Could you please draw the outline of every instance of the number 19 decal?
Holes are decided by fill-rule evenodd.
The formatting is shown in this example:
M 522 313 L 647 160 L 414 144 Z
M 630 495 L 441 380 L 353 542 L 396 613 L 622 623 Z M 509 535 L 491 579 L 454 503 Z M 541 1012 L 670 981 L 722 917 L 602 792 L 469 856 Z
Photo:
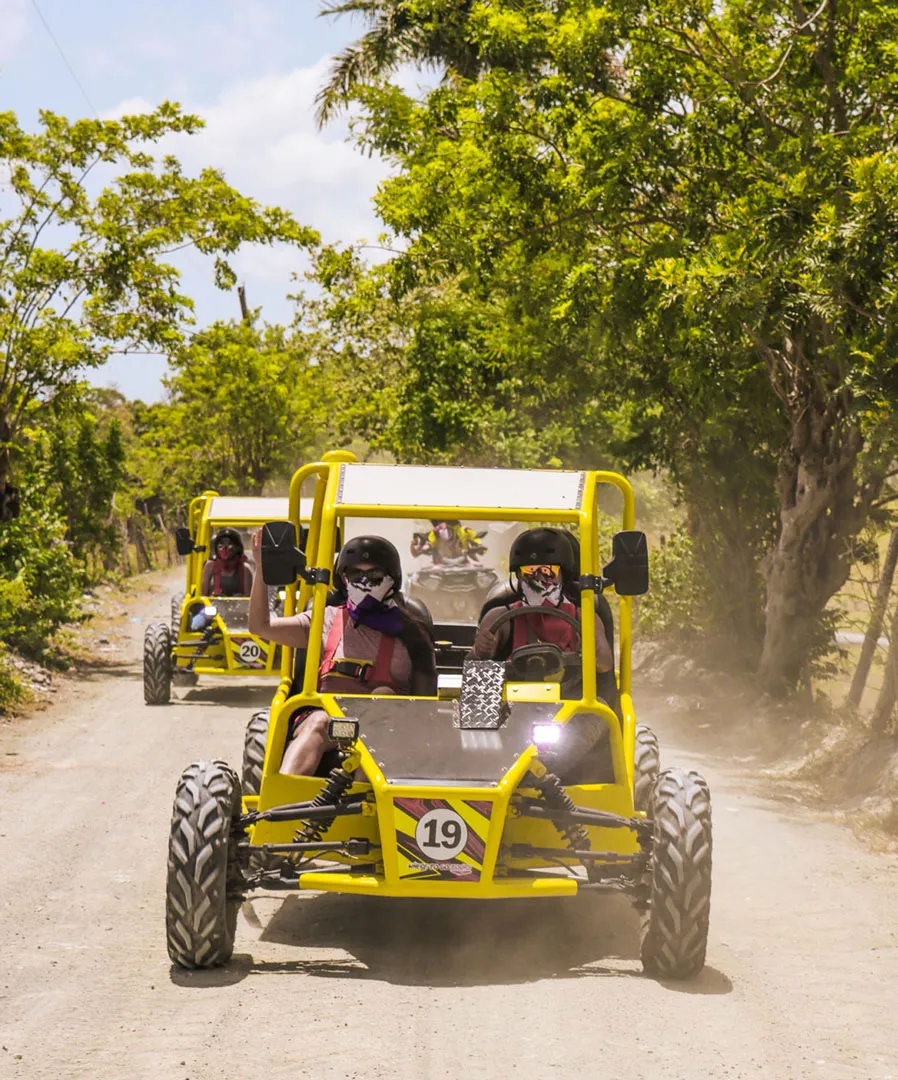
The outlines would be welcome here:
M 415 834 L 415 841 L 421 852 L 435 862 L 439 862 L 452 859 L 464 850 L 468 841 L 468 831 L 466 823 L 460 814 L 451 809 L 441 808 L 431 810 L 424 814 L 417 823 Z

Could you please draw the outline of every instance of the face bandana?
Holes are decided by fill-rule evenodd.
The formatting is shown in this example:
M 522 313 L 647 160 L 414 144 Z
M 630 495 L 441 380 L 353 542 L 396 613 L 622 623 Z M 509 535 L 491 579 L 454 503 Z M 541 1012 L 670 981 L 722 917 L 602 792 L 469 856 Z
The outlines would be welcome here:
M 354 622 L 367 626 L 372 629 L 393 636 L 398 635 L 402 629 L 401 615 L 393 600 L 385 600 L 394 585 L 394 580 L 389 576 L 376 575 L 378 581 L 374 583 L 363 573 L 353 573 L 354 580 L 350 581 L 347 576 L 344 576 L 347 592 L 347 607 Z
M 521 568 L 521 581 L 524 603 L 528 606 L 558 608 L 572 615 L 576 612 L 573 605 L 563 601 L 560 566 L 529 566 Z M 526 616 L 524 620 L 538 640 L 556 644 L 564 651 L 574 651 L 577 635 L 574 628 L 562 620 L 548 616 L 534 614 Z
M 522 567 L 521 572 L 522 591 L 527 606 L 558 606 L 562 599 L 562 585 L 559 571 L 555 567 Z

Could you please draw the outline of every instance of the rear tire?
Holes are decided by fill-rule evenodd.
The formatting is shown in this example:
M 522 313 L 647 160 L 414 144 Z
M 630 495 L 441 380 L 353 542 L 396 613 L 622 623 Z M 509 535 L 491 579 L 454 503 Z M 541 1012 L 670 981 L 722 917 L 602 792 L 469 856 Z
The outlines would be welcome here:
M 652 792 L 651 815 L 654 825 L 652 860 L 649 865 L 650 905 L 644 918 L 641 956 L 645 973 L 659 978 L 684 979 L 696 974 L 704 967 L 708 935 L 711 885 L 712 837 L 710 792 L 704 779 L 697 772 L 669 769 L 660 774 Z
M 169 704 L 171 697 L 172 669 L 171 642 L 171 632 L 167 623 L 155 622 L 148 625 L 145 633 L 143 663 L 144 698 L 147 705 Z
M 194 762 L 183 773 L 179 781 L 174 803 L 170 834 L 166 898 L 166 924 L 168 953 L 173 962 L 184 968 L 206 968 L 221 965 L 229 960 L 233 952 L 237 915 L 242 899 L 243 876 L 238 863 L 236 845 L 232 836 L 233 821 L 241 811 L 240 783 L 236 775 L 223 761 Z
M 660 751 L 657 737 L 651 729 L 644 725 L 637 725 L 635 735 L 634 774 L 634 810 L 650 813 L 652 791 L 660 771 Z
M 182 604 L 185 597 L 185 593 L 176 593 L 171 596 L 170 605 L 171 603 L 171 629 L 172 637 L 176 640 L 180 631 L 181 621 L 181 614 Z
M 254 713 L 246 728 L 242 772 L 242 791 L 248 795 L 260 795 L 264 759 L 267 742 L 269 723 L 269 710 Z

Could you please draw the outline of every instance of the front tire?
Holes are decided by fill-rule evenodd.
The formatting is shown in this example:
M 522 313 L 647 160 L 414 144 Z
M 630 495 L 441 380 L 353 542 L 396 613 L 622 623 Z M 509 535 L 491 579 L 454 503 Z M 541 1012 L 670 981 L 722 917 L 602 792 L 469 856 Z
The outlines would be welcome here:
M 657 737 L 651 729 L 644 725 L 637 725 L 635 733 L 634 778 L 634 807 L 636 811 L 642 811 L 648 814 L 651 806 L 651 795 L 660 771 L 660 751 Z
M 705 964 L 710 911 L 712 840 L 710 791 L 704 779 L 697 772 L 669 769 L 660 774 L 652 791 L 651 816 L 654 824 L 652 858 L 649 865 L 650 905 L 644 918 L 641 957 L 646 973 L 657 978 L 684 979 L 697 974 Z
M 168 953 L 173 962 L 184 968 L 208 968 L 226 963 L 232 955 L 243 879 L 232 834 L 233 822 L 241 810 L 240 784 L 236 774 L 222 761 L 194 762 L 183 773 L 178 784 L 171 823 L 166 894 L 166 924 Z
M 242 788 L 244 793 L 250 795 L 259 795 L 262 781 L 263 766 L 269 727 L 269 711 L 255 712 L 247 726 L 245 737 L 242 771 Z
M 145 633 L 143 661 L 144 702 L 149 705 L 169 704 L 171 697 L 172 671 L 171 634 L 169 626 L 160 622 L 155 622 L 148 625 Z

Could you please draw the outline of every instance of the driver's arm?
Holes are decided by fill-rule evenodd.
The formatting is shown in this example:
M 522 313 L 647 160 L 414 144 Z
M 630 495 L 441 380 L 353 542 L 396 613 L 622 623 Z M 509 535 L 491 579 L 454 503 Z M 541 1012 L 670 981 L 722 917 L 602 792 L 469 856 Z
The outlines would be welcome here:
M 241 575 L 241 591 L 240 595 L 246 596 L 250 594 L 254 576 L 251 569 L 247 564 L 243 564 L 240 569 Z
M 213 566 L 211 560 L 207 560 L 203 567 L 201 579 L 201 595 L 204 597 L 209 597 L 213 584 Z
M 507 623 L 496 632 L 492 630 L 493 624 L 509 609 L 502 607 L 497 607 L 487 612 L 478 627 L 473 647 L 467 658 L 477 660 L 492 659 L 501 653 L 507 645 L 511 631 L 510 624 Z
M 613 666 L 613 654 L 606 637 L 604 626 L 598 614 L 596 614 L 595 619 L 596 654 L 596 667 L 598 672 L 606 672 L 612 670 Z

